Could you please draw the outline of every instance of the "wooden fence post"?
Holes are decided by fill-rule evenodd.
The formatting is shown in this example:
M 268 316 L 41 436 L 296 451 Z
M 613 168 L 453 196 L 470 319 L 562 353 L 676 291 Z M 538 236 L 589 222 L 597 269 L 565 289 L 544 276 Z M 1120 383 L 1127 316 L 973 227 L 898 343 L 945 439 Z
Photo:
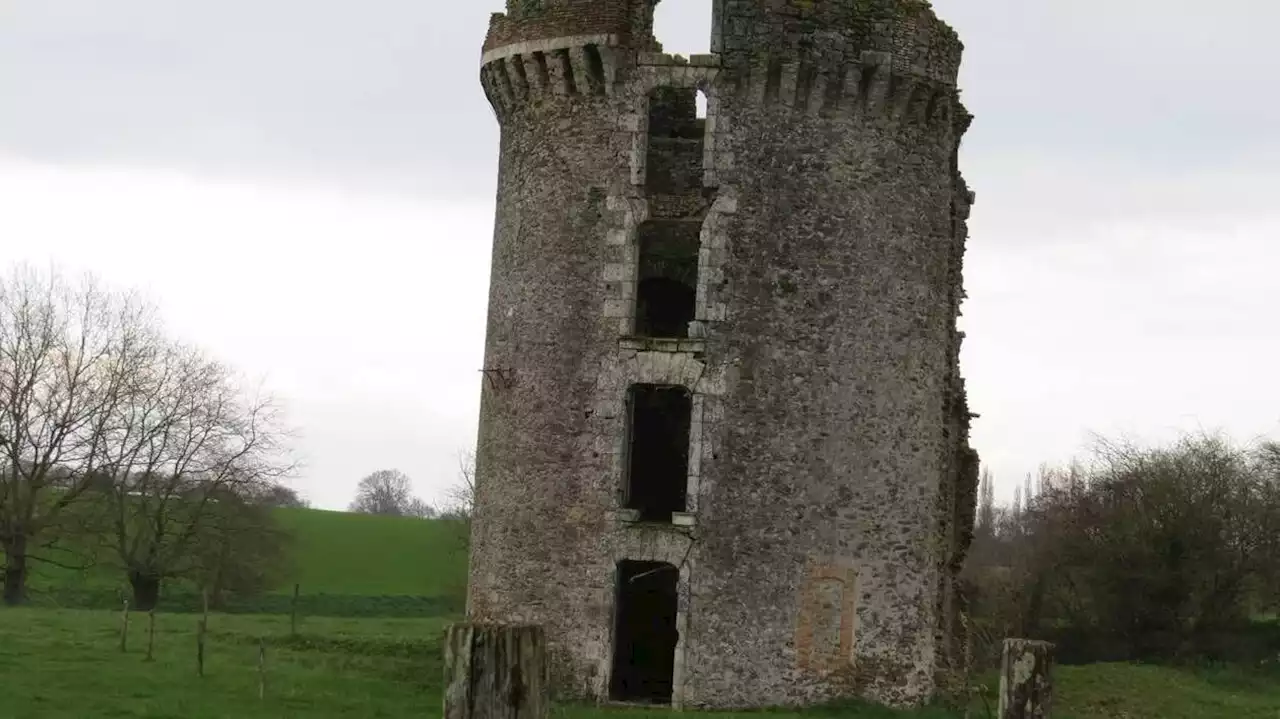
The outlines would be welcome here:
M 546 660 L 545 635 L 542 627 L 460 623 L 448 627 L 445 649 L 445 690 L 443 719 L 546 719 L 549 714 L 549 678 Z
M 1052 677 L 1054 645 L 1050 643 L 1020 639 L 1005 639 L 1003 650 L 998 719 L 1047 719 L 1050 715 L 1052 695 Z
M 197 654 L 196 658 L 197 662 L 197 673 L 199 677 L 204 677 L 205 636 L 207 625 L 207 620 L 203 618 L 197 621 Z
M 126 597 L 123 604 L 122 619 L 122 624 L 120 640 L 120 650 L 123 654 L 127 652 L 127 644 L 129 624 L 129 601 Z
M 259 685 L 259 696 L 260 700 L 264 700 L 266 691 L 266 651 L 265 638 L 260 638 L 259 642 L 258 663 Z
M 154 606 L 148 613 L 148 638 L 147 651 L 145 661 L 150 662 L 154 661 L 155 624 L 156 615 Z

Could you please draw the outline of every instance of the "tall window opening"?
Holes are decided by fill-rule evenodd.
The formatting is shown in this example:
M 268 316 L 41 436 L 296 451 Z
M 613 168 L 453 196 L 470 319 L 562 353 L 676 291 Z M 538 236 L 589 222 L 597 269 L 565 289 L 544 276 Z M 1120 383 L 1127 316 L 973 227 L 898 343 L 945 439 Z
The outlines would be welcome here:
M 693 88 L 660 87 L 651 92 L 649 103 L 648 149 L 646 163 L 646 187 L 651 194 L 680 194 L 701 191 L 704 162 L 703 154 L 706 122 L 705 111 L 700 117 L 698 102 L 700 92 Z
M 639 511 L 640 520 L 646 522 L 670 522 L 673 513 L 686 511 L 692 408 L 692 395 L 683 387 L 652 385 L 634 385 L 628 393 L 628 436 L 624 507 Z
M 665 338 L 686 338 L 689 334 L 689 323 L 695 319 L 701 223 L 701 218 L 693 220 L 662 220 L 643 223 L 638 231 L 639 255 L 636 297 L 635 334 L 642 337 Z
M 670 704 L 673 698 L 675 649 L 679 639 L 677 627 L 679 571 L 674 565 L 657 562 L 623 561 L 618 564 L 615 609 L 616 619 L 611 694 L 613 700 L 661 704 Z

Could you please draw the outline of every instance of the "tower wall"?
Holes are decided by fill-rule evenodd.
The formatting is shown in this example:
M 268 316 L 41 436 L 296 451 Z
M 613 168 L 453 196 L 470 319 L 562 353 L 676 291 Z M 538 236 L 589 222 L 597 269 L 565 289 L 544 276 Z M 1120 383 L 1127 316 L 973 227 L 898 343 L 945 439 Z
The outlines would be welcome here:
M 619 126 L 624 102 L 618 87 L 632 37 L 646 37 L 643 23 L 633 32 L 631 4 L 625 0 L 546 2 L 533 11 L 493 17 L 480 78 L 502 128 L 499 173 L 477 465 L 468 612 L 473 618 L 537 623 L 547 627 L 555 689 L 559 697 L 589 699 L 606 693 L 615 563 L 622 559 L 671 559 L 668 553 L 609 547 L 617 528 L 610 513 L 617 508 L 617 486 L 610 478 L 618 465 L 624 385 L 601 388 L 617 370 L 624 277 L 615 272 L 629 259 L 627 243 L 613 240 L 629 213 L 632 137 Z
M 612 655 L 616 564 L 623 559 L 666 562 L 680 571 L 674 705 L 719 708 L 806 704 L 855 694 L 899 705 L 930 699 L 963 662 L 954 577 L 967 545 L 977 476 L 968 440 L 969 412 L 959 371 L 961 266 L 971 194 L 957 171 L 957 146 L 969 121 L 954 88 L 962 48 L 954 33 L 917 0 L 719 0 L 713 55 L 681 60 L 655 54 L 649 0 L 592 1 L 590 14 L 570 20 L 578 0 L 542 0 L 494 17 L 480 76 L 503 130 L 477 470 L 469 613 L 479 619 L 541 623 L 549 630 L 556 687 L 563 697 L 607 699 Z M 626 458 L 625 392 L 636 383 L 681 385 L 693 392 L 687 512 L 668 524 L 639 523 L 622 505 Z M 686 338 L 635 337 L 640 243 L 656 223 L 663 232 L 695 223 L 701 228 L 695 315 Z M 700 89 L 709 97 L 701 142 L 650 136 L 649 121 L 682 127 L 681 106 L 658 88 Z M 701 187 L 687 169 L 691 151 L 702 153 Z

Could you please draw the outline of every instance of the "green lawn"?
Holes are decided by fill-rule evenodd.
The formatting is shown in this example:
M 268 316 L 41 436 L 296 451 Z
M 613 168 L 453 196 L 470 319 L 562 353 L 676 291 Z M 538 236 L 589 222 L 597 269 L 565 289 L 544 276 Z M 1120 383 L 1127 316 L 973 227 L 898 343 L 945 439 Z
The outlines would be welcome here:
M 128 655 L 118 652 L 120 613 L 60 610 L 0 609 L 0 693 L 5 717 L 75 719 L 83 717 L 142 717 L 195 719 L 269 717 L 438 717 L 440 657 L 432 648 L 442 625 L 441 621 L 306 619 L 303 638 L 287 643 L 287 617 L 211 616 L 204 678 L 196 677 L 194 615 L 158 615 L 155 662 L 145 663 L 146 615 L 133 616 Z M 267 636 L 267 699 L 258 699 L 257 638 Z
M 277 516 L 284 527 L 294 531 L 297 541 L 294 582 L 300 583 L 304 591 L 311 593 L 400 596 L 441 596 L 456 590 L 465 583 L 467 559 L 457 525 L 446 521 L 428 521 L 405 517 L 389 517 L 304 509 L 278 510 Z
M 304 612 L 342 616 L 428 616 L 460 610 L 465 590 L 467 559 L 461 525 L 454 522 L 367 515 L 307 509 L 277 509 L 279 523 L 294 534 L 289 573 L 271 595 L 239 602 L 238 610 L 259 613 L 289 612 L 289 596 L 295 583 L 300 585 Z M 119 605 L 118 593 L 125 587 L 124 576 L 108 550 L 98 550 L 96 563 L 84 572 L 33 561 L 28 586 L 31 602 L 39 607 L 104 609 Z M 194 610 L 200 605 L 198 590 L 181 582 L 169 582 L 164 589 L 162 604 L 170 610 Z
M 281 510 L 278 518 L 296 535 L 292 574 L 273 595 L 245 601 L 235 614 L 212 615 L 205 678 L 195 675 L 195 615 L 175 612 L 195 609 L 199 600 L 181 586 L 167 589 L 157 621 L 156 662 L 145 663 L 146 616 L 134 614 L 128 655 L 118 652 L 120 612 L 75 610 L 61 607 L 116 607 L 123 577 L 105 562 L 85 573 L 41 565 L 31 580 L 33 607 L 0 610 L 0 718 L 160 717 L 190 719 L 236 718 L 439 717 L 441 702 L 440 636 L 449 616 L 456 615 L 466 575 L 466 561 L 457 524 L 310 510 Z M 1280 659 L 1266 673 L 1222 669 L 1191 672 L 1153 666 L 1103 665 L 1058 668 L 1054 719 L 1280 719 Z M 713 716 L 717 719 L 749 718 L 942 719 L 953 715 L 938 709 L 904 713 L 865 707 Z M 671 719 L 673 712 L 560 707 L 555 719 Z M 302 587 L 300 636 L 289 638 L 289 595 L 295 581 Z M 266 699 L 258 699 L 257 646 L 262 637 L 268 646 Z M 972 719 L 984 719 L 995 696 L 974 702 Z
M 212 615 L 204 679 L 195 673 L 195 616 L 159 614 L 155 662 L 145 663 L 146 616 L 132 617 L 129 653 L 123 656 L 118 649 L 120 619 L 119 612 L 4 608 L 0 613 L 0 712 L 4 717 L 76 719 L 83 717 L 139 717 L 183 719 L 377 717 L 439 717 L 441 703 L 439 638 L 446 619 L 304 618 L 298 639 L 289 639 L 286 616 Z M 1280 719 L 1280 675 L 1252 676 L 1239 671 L 1183 672 L 1165 668 L 1121 665 L 1058 668 L 1055 719 Z M 841 717 L 849 719 L 942 719 L 951 715 L 939 710 L 908 713 L 850 708 L 767 714 L 770 719 Z M 560 707 L 556 719 L 668 719 L 672 712 Z M 258 698 L 257 641 L 267 638 L 267 697 Z M 717 714 L 716 719 L 762 715 Z M 975 719 L 987 716 L 979 701 Z

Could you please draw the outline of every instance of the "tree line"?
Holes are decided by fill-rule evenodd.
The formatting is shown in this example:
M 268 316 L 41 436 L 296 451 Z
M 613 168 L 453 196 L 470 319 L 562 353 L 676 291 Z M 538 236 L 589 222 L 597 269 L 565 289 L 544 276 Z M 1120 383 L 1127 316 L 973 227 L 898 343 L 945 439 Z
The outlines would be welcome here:
M 1197 659 L 1254 661 L 1280 653 L 1280 626 L 1258 620 L 1280 612 L 1280 442 L 1238 444 L 1217 435 L 1189 435 L 1163 447 L 1100 440 L 1088 461 L 1045 471 L 1019 488 L 1012 506 L 997 506 L 990 474 L 983 474 L 974 540 L 964 572 L 981 663 L 995 660 L 999 639 L 1008 636 L 1046 638 L 1058 642 L 1062 658 L 1069 662 Z
M 275 404 L 205 352 L 166 336 L 153 308 L 134 293 L 111 291 L 89 277 L 77 282 L 20 265 L 0 281 L 0 545 L 5 557 L 3 600 L 12 605 L 26 600 L 31 567 L 43 563 L 81 571 L 105 554 L 124 573 L 138 608 L 154 607 L 162 581 L 186 577 L 216 592 L 260 586 L 282 561 L 285 538 L 271 520 L 271 507 L 301 503 L 296 494 L 282 484 L 293 468 L 282 440 L 287 436 Z

